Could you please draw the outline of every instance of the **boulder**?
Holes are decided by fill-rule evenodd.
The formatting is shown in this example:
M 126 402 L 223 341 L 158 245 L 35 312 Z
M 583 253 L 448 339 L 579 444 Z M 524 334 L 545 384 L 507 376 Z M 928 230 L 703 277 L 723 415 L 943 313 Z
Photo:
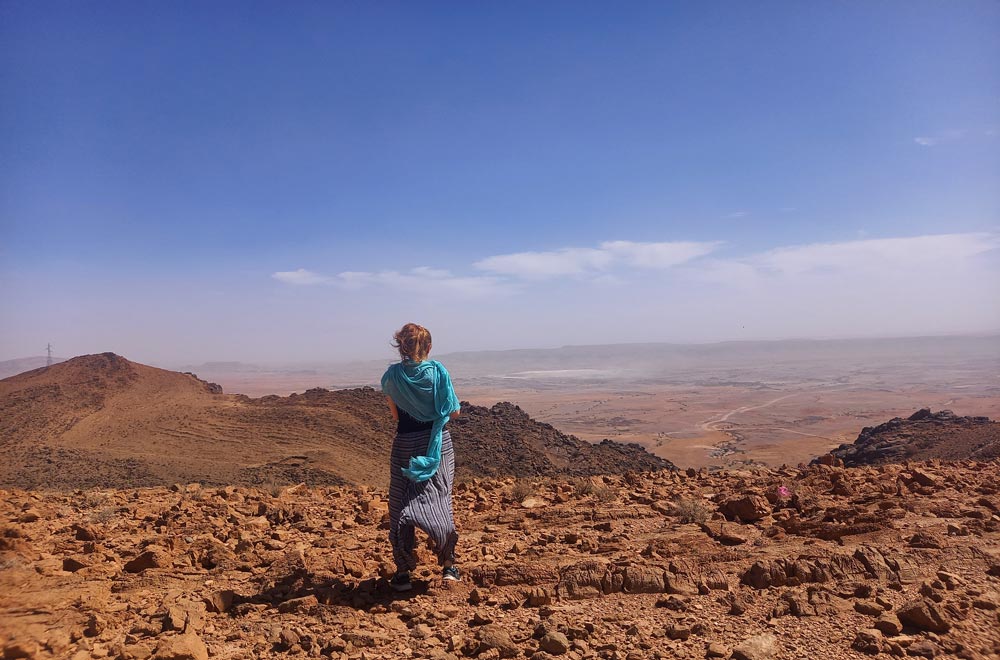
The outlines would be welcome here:
M 760 495 L 747 495 L 726 500 L 719 509 L 727 519 L 748 522 L 760 520 L 772 512 L 772 507 L 766 498 Z
M 730 653 L 731 653 L 728 647 L 719 642 L 712 642 L 707 645 L 706 654 L 706 658 L 724 658 L 729 657 Z
M 235 594 L 232 590 L 216 591 L 205 597 L 204 601 L 208 611 L 216 613 L 223 613 L 228 611 L 233 605 Z
M 944 633 L 950 631 L 951 623 L 944 614 L 938 604 L 926 598 L 911 601 L 901 606 L 896 613 L 897 617 L 904 626 L 911 626 L 920 630 L 938 633 Z
M 164 550 L 157 548 L 152 548 L 143 552 L 125 564 L 124 570 L 129 573 L 140 573 L 151 568 L 162 568 L 169 567 L 171 563 L 169 555 Z
M 883 637 L 882 632 L 877 629 L 863 629 L 858 632 L 852 644 L 852 648 L 860 652 L 873 655 L 881 653 L 883 649 Z
M 501 658 L 511 658 L 516 657 L 519 653 L 519 648 L 512 640 L 509 634 L 498 625 L 494 624 L 488 624 L 478 630 L 476 636 L 478 643 L 477 655 L 491 649 L 495 649 Z
M 883 613 L 875 623 L 874 627 L 880 631 L 885 635 L 890 636 L 894 636 L 899 635 L 902 631 L 902 624 L 897 616 L 892 613 Z
M 208 651 L 203 641 L 196 634 L 184 634 L 162 638 L 154 651 L 153 660 L 208 660 Z
M 731 657 L 735 660 L 769 660 L 774 657 L 778 649 L 777 638 L 771 634 L 761 634 L 749 638 L 734 648 Z
M 550 631 L 543 636 L 540 641 L 540 648 L 548 653 L 555 655 L 560 655 L 564 654 L 570 650 L 570 643 L 567 637 L 563 634 L 557 631 Z

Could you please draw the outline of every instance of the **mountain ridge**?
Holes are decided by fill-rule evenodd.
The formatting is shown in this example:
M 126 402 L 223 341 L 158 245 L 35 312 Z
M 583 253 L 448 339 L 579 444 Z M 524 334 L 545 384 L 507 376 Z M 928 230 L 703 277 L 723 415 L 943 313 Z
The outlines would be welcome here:
M 192 481 L 208 484 L 250 484 L 299 482 L 330 485 L 345 483 L 380 485 L 388 480 L 387 458 L 395 427 L 382 394 L 371 388 L 332 390 L 317 388 L 285 397 L 270 395 L 258 398 L 225 394 L 218 385 L 201 380 L 195 374 L 175 372 L 136 363 L 110 352 L 75 358 L 0 381 L 0 446 L 10 458 L 0 469 L 0 485 L 24 487 L 150 486 Z M 594 445 L 534 420 L 513 404 L 504 403 L 488 408 L 463 403 L 463 414 L 449 426 L 456 447 L 458 479 L 485 476 L 579 476 L 676 468 L 668 461 L 654 456 L 638 446 L 609 443 Z

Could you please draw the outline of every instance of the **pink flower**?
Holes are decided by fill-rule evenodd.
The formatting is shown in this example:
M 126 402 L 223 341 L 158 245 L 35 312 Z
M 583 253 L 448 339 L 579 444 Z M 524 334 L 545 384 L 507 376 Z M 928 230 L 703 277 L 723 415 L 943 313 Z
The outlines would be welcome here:
M 791 491 L 785 486 L 778 486 L 777 493 L 780 498 L 787 498 L 791 497 Z

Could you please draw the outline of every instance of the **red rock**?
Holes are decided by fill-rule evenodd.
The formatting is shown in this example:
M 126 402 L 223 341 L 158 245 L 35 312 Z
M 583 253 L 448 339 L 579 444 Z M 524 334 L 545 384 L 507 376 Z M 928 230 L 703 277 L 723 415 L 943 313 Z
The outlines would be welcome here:
M 748 495 L 730 499 L 724 502 L 720 507 L 720 511 L 730 520 L 739 520 L 745 522 L 751 522 L 759 520 L 772 513 L 772 506 L 765 497 L 758 495 Z
M 918 629 L 938 633 L 944 633 L 950 631 L 951 623 L 943 613 L 937 604 L 927 598 L 910 601 L 901 607 L 895 612 L 903 626 L 911 626 Z
M 125 564 L 124 571 L 131 573 L 140 573 L 151 568 L 164 568 L 170 566 L 170 559 L 164 550 L 156 549 L 150 549 L 143 552 Z
M 235 593 L 230 590 L 222 590 L 214 592 L 205 598 L 204 601 L 208 611 L 216 613 L 223 613 L 228 611 L 232 606 L 234 601 Z
M 567 653 L 571 648 L 568 638 L 563 634 L 557 631 L 552 631 L 545 634 L 540 641 L 540 646 L 542 650 L 554 655 L 561 655 Z
M 512 640 L 509 634 L 499 626 L 493 624 L 483 626 L 477 631 L 476 636 L 478 642 L 473 653 L 477 655 L 489 650 L 495 650 L 500 658 L 512 658 L 517 656 L 520 652 L 519 648 Z
M 304 597 L 294 598 L 283 602 L 278 605 L 278 611 L 281 613 L 301 613 L 308 612 L 318 607 L 319 603 L 315 595 L 309 595 Z
M 75 572 L 87 566 L 87 564 L 73 557 L 67 557 L 63 559 L 63 563 L 62 570 L 69 572 Z
M 883 649 L 883 637 L 882 632 L 876 629 L 865 629 L 858 632 L 852 644 L 852 648 L 860 652 L 873 655 L 881 653 Z

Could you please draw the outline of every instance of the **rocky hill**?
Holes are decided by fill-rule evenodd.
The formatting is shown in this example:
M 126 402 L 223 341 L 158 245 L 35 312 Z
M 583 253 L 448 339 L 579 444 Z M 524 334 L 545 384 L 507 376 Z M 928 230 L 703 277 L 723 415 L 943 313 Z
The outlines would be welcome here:
M 316 389 L 286 397 L 270 396 L 255 399 L 223 393 L 219 386 L 198 379 L 195 375 L 164 370 L 136 363 L 111 353 L 77 357 L 61 363 L 0 380 L 0 447 L 5 459 L 0 468 L 0 486 L 76 488 L 100 486 L 152 486 L 195 481 L 207 484 L 384 484 L 388 479 L 387 456 L 395 428 L 382 394 L 370 388 L 334 391 Z M 673 468 L 672 464 L 636 446 L 607 442 L 595 446 L 531 419 L 517 407 L 506 403 L 486 408 L 463 403 L 463 415 L 450 424 L 456 449 L 458 477 L 584 475 Z
M 825 457 L 821 457 L 813 461 L 831 463 L 841 460 L 846 466 L 870 465 L 911 460 L 925 460 L 937 458 L 947 460 L 984 460 L 1000 457 L 1000 424 L 985 417 L 958 416 L 947 409 L 933 414 L 929 409 L 922 409 L 905 419 L 896 418 L 875 427 L 864 427 L 854 444 L 843 444 Z
M 476 479 L 456 485 L 455 506 L 463 582 L 442 582 L 423 546 L 413 592 L 394 594 L 384 579 L 393 570 L 386 534 L 386 492 L 362 486 L 224 487 L 185 486 L 80 492 L 0 490 L 0 654 L 3 658 L 167 660 L 324 657 L 339 660 L 419 658 L 495 660 L 501 658 L 616 660 L 731 658 L 737 660 L 891 657 L 1000 658 L 1000 462 L 842 467 L 827 466 L 752 472 L 659 472 L 595 478 Z

